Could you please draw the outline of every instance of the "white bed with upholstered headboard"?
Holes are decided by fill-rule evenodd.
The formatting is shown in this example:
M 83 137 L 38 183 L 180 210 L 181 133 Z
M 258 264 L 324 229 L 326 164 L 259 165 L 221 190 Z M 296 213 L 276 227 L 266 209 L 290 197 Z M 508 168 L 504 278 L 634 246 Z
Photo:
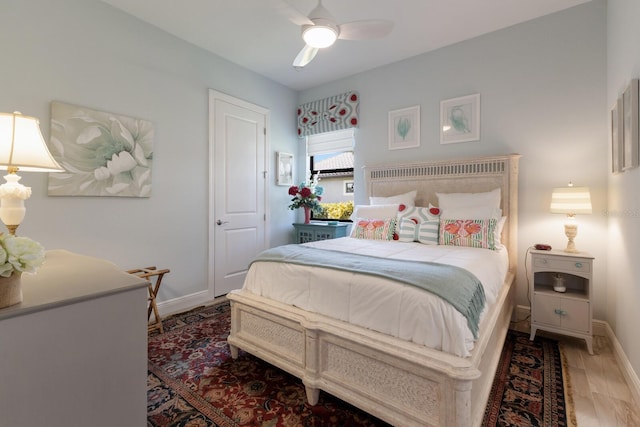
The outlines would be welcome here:
M 304 261 L 286 261 L 259 258 L 250 268 L 243 289 L 230 293 L 232 324 L 228 341 L 233 357 L 242 349 L 300 378 L 305 385 L 309 403 L 317 403 L 320 390 L 330 393 L 394 425 L 473 426 L 480 425 L 514 304 L 517 257 L 517 225 L 518 155 L 501 156 L 407 164 L 365 167 L 366 194 L 393 205 L 395 196 L 415 191 L 414 205 L 424 207 L 425 221 L 414 229 L 403 229 L 405 241 L 373 240 L 351 237 L 302 245 L 287 245 L 274 251 L 294 251 L 293 259 L 324 251 L 362 269 L 363 273 L 338 265 L 339 261 L 324 261 L 326 265 L 305 265 Z M 407 278 L 422 275 L 416 264 L 439 264 L 441 260 L 456 274 L 462 270 L 471 272 L 470 277 L 478 279 L 486 296 L 478 316 L 467 315 L 452 301 L 415 287 Z M 469 233 L 461 233 L 450 240 L 442 234 L 444 226 L 456 232 L 463 223 L 483 230 L 481 239 L 459 246 Z M 401 275 L 395 279 L 385 274 L 371 273 L 367 258 L 384 265 L 400 264 Z M 466 211 L 465 202 L 493 197 L 497 190 L 500 210 L 494 214 L 494 206 Z M 429 241 L 429 212 L 442 214 L 432 222 L 440 225 L 437 244 Z M 448 207 L 441 212 L 427 211 L 430 206 L 438 206 L 440 200 Z M 498 225 L 503 225 L 500 237 L 493 231 Z M 434 314 L 424 307 L 442 307 Z M 490 285 L 496 273 L 499 278 L 497 285 Z M 431 323 L 431 318 L 443 318 L 442 323 Z M 378 218 L 376 227 L 390 218 Z M 396 226 L 391 219 L 386 226 Z M 398 288 L 403 296 L 395 297 Z M 476 301 L 477 291 L 470 300 Z

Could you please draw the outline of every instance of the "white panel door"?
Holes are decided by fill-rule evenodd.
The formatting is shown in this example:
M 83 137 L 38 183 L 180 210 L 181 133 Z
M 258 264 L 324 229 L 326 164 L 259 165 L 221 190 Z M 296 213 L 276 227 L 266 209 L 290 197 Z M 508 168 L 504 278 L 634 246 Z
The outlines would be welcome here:
M 241 289 L 250 261 L 261 251 L 267 248 L 266 211 L 267 172 L 266 155 L 266 132 L 268 117 L 268 111 L 262 108 L 211 90 L 210 97 L 210 120 L 212 139 L 211 143 L 213 158 L 211 165 L 212 187 L 210 217 L 210 270 L 213 266 L 209 288 L 215 296 L 223 295 L 234 289 Z

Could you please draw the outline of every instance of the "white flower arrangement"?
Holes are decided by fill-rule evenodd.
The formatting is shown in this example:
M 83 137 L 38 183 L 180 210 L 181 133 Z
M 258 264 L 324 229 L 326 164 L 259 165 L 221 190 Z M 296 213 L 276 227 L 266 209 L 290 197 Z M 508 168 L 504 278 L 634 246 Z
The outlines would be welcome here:
M 17 237 L 12 235 L 0 233 L 0 277 L 9 277 L 15 272 L 20 272 L 33 273 L 44 263 L 45 253 L 43 246 L 29 238 L 25 237 Z

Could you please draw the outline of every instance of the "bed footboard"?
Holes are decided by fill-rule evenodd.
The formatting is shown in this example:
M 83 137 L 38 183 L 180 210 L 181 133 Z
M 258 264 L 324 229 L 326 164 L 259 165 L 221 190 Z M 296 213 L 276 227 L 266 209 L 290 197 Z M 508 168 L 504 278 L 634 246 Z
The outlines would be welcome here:
M 238 347 L 300 378 L 305 386 L 308 400 L 311 405 L 318 403 L 319 391 L 323 390 L 357 407 L 394 425 L 411 426 L 472 426 L 480 423 L 513 306 L 509 292 L 510 286 L 505 286 L 499 302 L 502 309 L 488 316 L 487 324 L 494 333 L 481 338 L 476 345 L 478 352 L 486 352 L 485 357 L 475 352 L 471 358 L 461 358 L 312 313 L 307 312 L 242 291 L 230 292 L 232 326 L 228 340 L 233 357 L 237 357 Z M 486 369 L 490 376 L 480 374 Z

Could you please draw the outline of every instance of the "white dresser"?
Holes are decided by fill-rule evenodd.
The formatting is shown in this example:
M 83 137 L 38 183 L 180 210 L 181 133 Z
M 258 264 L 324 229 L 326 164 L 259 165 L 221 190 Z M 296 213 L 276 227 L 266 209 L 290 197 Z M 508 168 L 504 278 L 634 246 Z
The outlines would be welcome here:
M 0 310 L 0 426 L 41 426 L 56 427 L 83 426 L 102 427 L 146 425 L 147 337 L 146 299 L 147 286 L 144 280 L 121 271 L 110 262 L 61 250 L 46 252 L 45 264 L 34 275 L 26 274 L 22 276 L 23 302 Z

